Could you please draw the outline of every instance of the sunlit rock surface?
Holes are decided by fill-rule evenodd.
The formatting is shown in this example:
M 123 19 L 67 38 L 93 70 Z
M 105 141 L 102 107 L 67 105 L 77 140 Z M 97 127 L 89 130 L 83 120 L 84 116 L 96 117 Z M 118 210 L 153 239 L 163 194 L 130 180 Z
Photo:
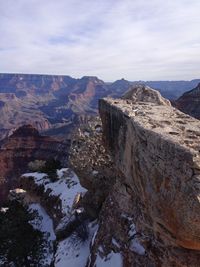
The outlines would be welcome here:
M 199 152 L 200 130 L 200 122 L 191 117 L 182 113 L 169 105 L 162 105 L 158 102 L 151 101 L 145 102 L 136 101 L 132 101 L 132 96 L 127 99 L 115 99 L 108 98 L 100 100 L 100 113 L 103 125 L 103 135 L 105 144 L 112 154 L 114 160 L 119 170 L 125 175 L 124 182 L 130 190 L 129 194 L 133 197 L 132 204 L 135 211 L 135 223 L 137 231 L 145 233 L 149 238 L 149 251 L 157 258 L 154 262 L 163 266 L 187 266 L 189 260 L 191 266 L 197 266 L 200 259 L 199 251 L 200 247 L 200 192 L 199 184 L 200 178 L 200 156 Z

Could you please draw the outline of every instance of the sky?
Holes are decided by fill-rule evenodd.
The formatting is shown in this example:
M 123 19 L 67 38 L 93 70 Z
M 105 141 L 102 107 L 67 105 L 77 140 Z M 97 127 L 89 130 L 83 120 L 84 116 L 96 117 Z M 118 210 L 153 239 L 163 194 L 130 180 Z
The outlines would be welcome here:
M 130 80 L 188 80 L 200 77 L 200 0 L 0 0 L 0 72 L 7 73 L 30 73 L 70 75 L 77 78 L 87 75 L 96 76 L 106 81 L 112 81 L 122 78 Z

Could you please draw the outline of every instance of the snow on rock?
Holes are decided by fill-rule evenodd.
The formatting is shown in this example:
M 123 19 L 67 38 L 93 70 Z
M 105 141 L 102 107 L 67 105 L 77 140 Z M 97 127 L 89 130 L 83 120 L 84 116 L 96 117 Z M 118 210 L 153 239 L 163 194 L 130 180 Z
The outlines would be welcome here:
M 87 190 L 81 186 L 78 178 L 74 172 L 67 168 L 57 171 L 58 179 L 57 181 L 53 182 L 49 179 L 47 175 L 43 173 L 28 173 L 23 175 L 23 177 L 30 178 L 34 179 L 34 183 L 41 187 L 41 184 L 44 188 L 44 192 L 48 192 L 48 195 L 57 196 L 60 198 L 63 217 L 57 226 L 56 230 L 61 229 L 67 225 L 74 217 L 73 206 L 75 197 L 79 193 L 83 194 Z M 57 267 L 85 267 L 87 262 L 90 255 L 90 246 L 92 239 L 97 231 L 97 222 L 87 222 L 87 226 L 88 236 L 86 240 L 82 240 L 78 235 L 76 231 L 67 238 L 63 240 L 58 242 L 55 253 L 50 256 L 47 256 L 47 260 L 48 262 L 52 261 L 52 256 L 53 258 L 54 266 Z M 41 231 L 49 233 L 49 242 L 53 244 L 53 242 L 56 238 L 53 226 L 52 220 L 48 216 L 42 207 L 38 204 L 31 204 L 29 209 L 37 210 L 42 219 L 38 225 L 37 217 L 35 221 L 32 221 L 32 225 Z M 78 212 L 83 212 L 82 208 L 75 211 Z
M 120 248 L 120 246 L 118 242 L 117 242 L 115 238 L 112 238 L 112 244 L 116 246 L 118 248 Z
M 98 230 L 98 225 L 97 228 L 93 235 L 91 243 L 91 247 L 92 245 L 93 247 L 95 240 Z
M 131 240 L 130 243 L 130 250 L 138 254 L 139 255 L 145 255 L 145 250 L 144 248 L 140 243 L 137 237 L 136 238 L 137 233 L 136 231 L 135 224 L 133 223 L 129 226 L 130 228 L 128 229 L 130 229 L 128 233 L 129 236 Z
M 115 267 L 122 267 L 123 265 L 123 261 L 122 257 L 120 253 L 114 253 L 112 250 L 112 252 L 108 254 L 105 258 L 102 259 L 98 254 L 96 260 L 96 261 L 94 265 L 94 266 L 99 267 L 110 267 L 114 266 Z
M 36 216 L 34 220 L 30 221 L 30 223 L 34 228 L 39 230 L 44 233 L 47 241 L 47 245 L 44 257 L 46 259 L 42 261 L 43 266 L 49 266 L 52 262 L 54 257 L 53 246 L 53 242 L 56 238 L 53 227 L 53 223 L 52 220 L 45 211 L 40 204 L 36 203 L 29 205 L 29 211 L 36 211 L 38 216 Z
M 128 233 L 130 238 L 132 238 L 135 234 L 136 236 L 136 232 L 135 225 L 133 222 L 130 226 L 130 228 L 129 233 Z
M 45 191 L 50 190 L 50 194 L 49 195 L 57 196 L 61 199 L 62 205 L 62 211 L 63 215 L 70 215 L 72 205 L 75 197 L 77 193 L 85 193 L 86 189 L 81 186 L 78 178 L 74 172 L 68 168 L 64 168 L 62 169 L 57 171 L 58 179 L 57 181 L 53 182 L 51 182 L 47 175 L 48 174 L 40 173 L 27 173 L 22 176 L 25 177 L 33 177 L 36 184 L 40 185 L 44 185 Z
M 0 207 L 0 212 L 5 213 L 10 209 L 7 207 L 2 207 L 1 209 Z
M 41 205 L 37 203 L 34 203 L 29 205 L 29 210 L 31 211 L 35 211 L 37 212 L 40 219 L 38 224 L 38 220 L 36 217 L 35 220 L 31 221 L 31 225 L 36 229 L 40 230 L 41 232 L 45 232 L 49 233 L 49 240 L 51 240 L 51 241 L 56 239 L 55 232 L 54 234 L 53 222 L 52 220 L 46 212 L 42 207 Z
M 143 256 L 144 254 L 145 256 L 145 251 L 144 247 L 140 244 L 137 238 L 136 238 L 132 240 L 131 239 L 130 250 L 138 254 L 139 255 Z
M 55 267 L 67 267 L 65 266 L 74 267 L 85 267 L 89 256 L 90 254 L 90 245 L 92 238 L 97 230 L 97 224 L 93 222 L 94 223 L 89 223 L 88 228 L 88 239 L 84 241 L 83 241 L 74 234 L 75 235 L 72 235 L 68 238 L 60 242 L 59 242 L 55 256 Z

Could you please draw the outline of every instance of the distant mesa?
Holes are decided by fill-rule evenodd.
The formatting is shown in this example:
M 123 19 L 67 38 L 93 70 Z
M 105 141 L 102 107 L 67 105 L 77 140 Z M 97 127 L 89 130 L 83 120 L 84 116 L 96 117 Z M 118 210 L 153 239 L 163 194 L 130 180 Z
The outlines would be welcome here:
M 131 85 L 131 83 L 123 78 L 119 80 L 117 80 L 111 84 L 111 89 L 116 91 L 119 92 L 123 92 L 129 89 Z

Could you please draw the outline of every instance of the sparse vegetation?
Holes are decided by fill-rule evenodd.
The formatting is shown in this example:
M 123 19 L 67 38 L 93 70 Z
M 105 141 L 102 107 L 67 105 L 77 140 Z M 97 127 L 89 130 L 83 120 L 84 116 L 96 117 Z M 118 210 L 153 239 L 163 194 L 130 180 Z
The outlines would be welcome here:
M 60 169 L 62 167 L 60 161 L 53 158 L 50 159 L 46 161 L 40 160 L 36 160 L 29 163 L 28 166 L 29 170 L 35 172 L 43 172 L 48 174 L 48 176 L 52 182 L 56 181 L 58 178 L 57 173 L 57 169 Z
M 45 166 L 46 161 L 40 160 L 35 160 L 30 162 L 29 161 L 28 167 L 30 171 L 37 172 L 41 172 Z
M 44 166 L 41 171 L 48 174 L 48 176 L 52 182 L 54 182 L 58 179 L 57 170 L 61 168 L 61 164 L 59 160 L 56 160 L 52 158 L 53 159 L 50 159 L 46 161 Z

